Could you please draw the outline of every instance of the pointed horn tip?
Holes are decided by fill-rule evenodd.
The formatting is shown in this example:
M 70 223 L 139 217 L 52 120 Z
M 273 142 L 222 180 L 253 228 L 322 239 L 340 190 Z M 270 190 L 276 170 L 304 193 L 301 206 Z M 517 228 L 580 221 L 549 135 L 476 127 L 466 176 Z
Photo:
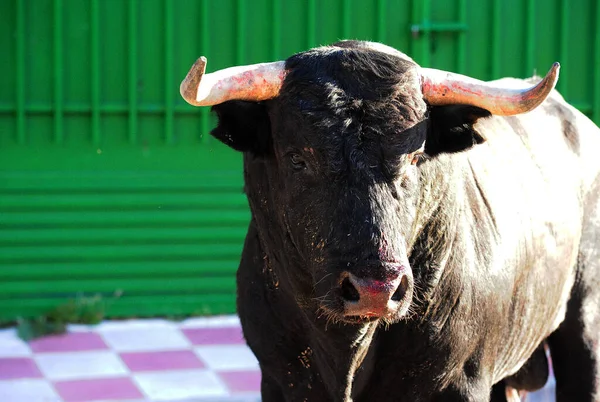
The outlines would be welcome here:
M 180 93 L 184 100 L 191 105 L 196 106 L 201 106 L 196 99 L 197 94 L 199 85 L 202 78 L 205 72 L 207 60 L 204 56 L 199 57 L 191 67 L 185 78 L 182 82 L 180 86 Z
M 560 63 L 558 62 L 554 62 L 548 74 L 550 75 L 554 75 L 556 80 L 558 79 L 558 77 L 560 69 Z

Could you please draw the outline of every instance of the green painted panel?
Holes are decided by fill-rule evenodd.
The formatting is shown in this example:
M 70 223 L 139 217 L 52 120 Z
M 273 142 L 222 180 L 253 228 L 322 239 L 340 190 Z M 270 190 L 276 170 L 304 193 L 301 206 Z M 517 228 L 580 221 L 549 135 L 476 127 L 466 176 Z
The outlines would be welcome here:
M 235 311 L 235 292 L 232 288 L 230 292 L 219 294 L 180 294 L 158 294 L 143 296 L 121 296 L 117 295 L 103 299 L 106 315 L 110 317 L 152 316 L 161 315 L 171 316 L 192 314 L 196 315 L 209 314 L 223 314 Z M 0 311 L 15 310 L 22 316 L 36 316 L 46 313 L 49 308 L 58 306 L 63 304 L 66 298 L 58 297 L 53 298 L 35 297 L 16 299 L 0 299 Z
M 45 280 L 59 278 L 98 278 L 102 279 L 109 278 L 126 278 L 132 280 L 143 277 L 154 277 L 168 275 L 176 277 L 198 274 L 215 276 L 221 274 L 234 275 L 237 266 L 232 265 L 228 256 L 220 260 L 215 256 L 211 256 L 210 259 L 189 259 L 142 261 L 129 261 L 123 260 L 116 263 L 110 260 L 106 261 L 96 260 L 87 262 L 83 268 L 78 261 L 66 261 L 56 262 L 46 261 L 16 265 L 6 265 L 7 269 L 0 270 L 0 280 L 5 281 L 23 280 L 24 277 L 30 280 Z
M 0 66 L 0 319 L 40 314 L 78 295 L 104 297 L 108 316 L 231 313 L 235 307 L 234 277 L 249 217 L 242 181 L 241 156 L 208 136 L 215 122 L 208 109 L 197 109 L 186 104 L 178 94 L 179 83 L 197 56 L 207 55 L 209 71 L 234 65 L 280 59 L 307 48 L 347 38 L 378 40 L 409 53 L 420 64 L 464 73 L 483 79 L 545 73 L 553 61 L 562 62 L 560 88 L 568 99 L 598 121 L 600 117 L 600 0 L 580 0 L 575 8 L 569 0 L 370 0 L 308 0 L 304 1 L 254 0 L 7 0 L 0 3 L 0 47 L 7 62 Z

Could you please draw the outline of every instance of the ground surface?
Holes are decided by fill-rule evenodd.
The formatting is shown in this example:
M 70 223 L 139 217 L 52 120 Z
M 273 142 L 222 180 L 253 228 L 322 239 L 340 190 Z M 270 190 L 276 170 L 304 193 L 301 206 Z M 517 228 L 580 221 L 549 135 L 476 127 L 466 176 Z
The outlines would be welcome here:
M 0 330 L 0 402 L 36 402 L 117 401 L 260 402 L 259 391 L 260 375 L 255 358 L 245 345 L 237 316 L 226 317 L 196 318 L 177 323 L 163 320 L 136 320 L 116 322 L 106 322 L 96 326 L 70 326 L 67 334 L 38 339 L 27 344 L 17 337 L 14 329 Z M 551 382 L 545 389 L 529 398 L 526 402 L 552 402 L 553 398 L 546 397 L 554 390 Z

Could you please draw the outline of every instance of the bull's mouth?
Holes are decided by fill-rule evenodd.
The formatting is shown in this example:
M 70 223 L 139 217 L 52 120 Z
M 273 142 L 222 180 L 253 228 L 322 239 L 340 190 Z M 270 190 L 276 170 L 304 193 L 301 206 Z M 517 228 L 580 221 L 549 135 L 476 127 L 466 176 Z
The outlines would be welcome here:
M 363 315 L 363 316 L 358 315 L 356 316 L 348 315 L 344 315 L 342 321 L 349 324 L 364 324 L 371 323 L 377 321 L 381 319 L 381 317 L 373 316 L 367 316 Z
M 354 325 L 359 325 L 371 323 L 379 321 L 386 324 L 392 324 L 398 322 L 403 319 L 406 315 L 408 308 L 389 312 L 382 314 L 367 313 L 363 314 L 353 314 L 352 312 L 348 312 L 345 308 L 333 309 L 329 307 L 321 306 L 320 311 L 324 314 L 320 314 L 330 322 L 335 322 Z
M 409 314 L 411 296 L 400 301 L 392 301 L 385 308 L 379 309 L 363 309 L 358 306 L 346 301 L 340 296 L 331 301 L 324 300 L 319 309 L 324 317 L 330 322 L 337 322 L 347 324 L 360 325 L 379 321 L 386 324 L 393 324 L 402 320 Z

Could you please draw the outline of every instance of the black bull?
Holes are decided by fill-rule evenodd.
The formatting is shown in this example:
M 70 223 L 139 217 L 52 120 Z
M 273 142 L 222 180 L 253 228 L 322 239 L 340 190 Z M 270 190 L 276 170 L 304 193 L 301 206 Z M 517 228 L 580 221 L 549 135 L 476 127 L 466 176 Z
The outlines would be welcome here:
M 262 401 L 476 401 L 503 400 L 505 386 L 532 391 L 545 383 L 548 368 L 542 345 L 548 344 L 554 362 L 558 401 L 599 401 L 600 263 L 598 256 L 599 211 L 600 133 L 597 127 L 555 92 L 533 112 L 509 117 L 491 116 L 487 110 L 465 105 L 431 106 L 423 100 L 411 60 L 349 45 L 344 48 L 321 48 L 295 55 L 285 62 L 288 72 L 278 97 L 264 102 L 229 101 L 213 107 L 220 120 L 212 135 L 244 154 L 245 189 L 252 213 L 238 274 L 238 307 L 244 334 L 262 369 Z M 505 79 L 503 85 L 523 85 L 521 80 Z

